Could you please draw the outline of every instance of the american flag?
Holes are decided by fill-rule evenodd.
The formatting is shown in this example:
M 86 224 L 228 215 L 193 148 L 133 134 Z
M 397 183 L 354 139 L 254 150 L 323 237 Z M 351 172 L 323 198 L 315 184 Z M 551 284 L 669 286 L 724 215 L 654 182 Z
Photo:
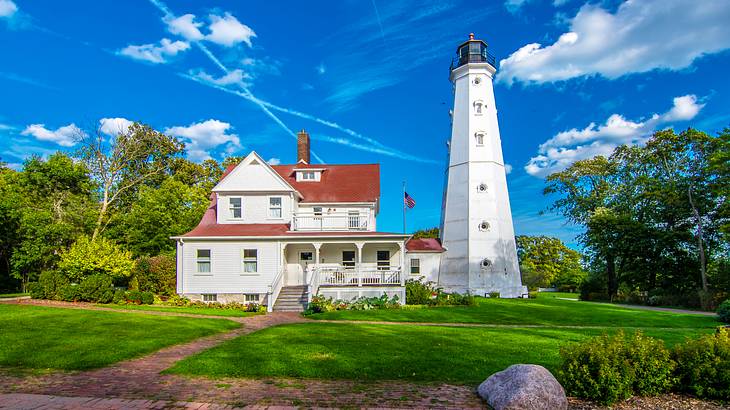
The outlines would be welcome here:
M 408 208 L 412 208 L 416 205 L 416 201 L 410 196 L 409 196 L 407 192 L 404 192 L 404 203 Z

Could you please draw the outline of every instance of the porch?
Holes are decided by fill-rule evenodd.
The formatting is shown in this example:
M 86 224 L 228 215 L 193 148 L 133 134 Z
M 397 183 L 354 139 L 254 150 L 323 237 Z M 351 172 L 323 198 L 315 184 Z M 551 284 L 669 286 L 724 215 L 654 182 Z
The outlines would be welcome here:
M 405 299 L 405 277 L 403 268 L 405 255 L 403 238 L 399 237 L 391 239 L 379 239 L 350 241 L 339 239 L 326 242 L 312 242 L 294 241 L 281 244 L 282 270 L 272 284 L 271 301 L 275 303 L 279 294 L 283 288 L 293 289 L 302 288 L 302 299 L 309 303 L 314 295 L 320 295 L 337 299 L 354 299 L 364 296 L 368 297 L 386 294 L 390 297 L 397 295 L 403 303 Z

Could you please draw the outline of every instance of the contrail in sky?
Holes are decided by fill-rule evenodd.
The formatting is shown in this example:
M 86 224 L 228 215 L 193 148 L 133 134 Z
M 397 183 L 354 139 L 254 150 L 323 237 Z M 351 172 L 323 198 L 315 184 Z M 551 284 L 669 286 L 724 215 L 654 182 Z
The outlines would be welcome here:
M 295 139 L 297 139 L 296 133 L 295 133 L 267 107 L 259 100 L 253 96 L 249 89 L 242 84 L 239 85 L 245 94 L 253 98 L 249 99 L 257 104 L 267 115 L 291 136 Z M 230 74 L 230 70 L 203 44 L 198 41 L 194 42 L 203 53 L 226 74 Z M 158 0 L 149 0 L 156 7 L 165 15 L 165 19 L 175 19 L 176 17 L 164 3 Z M 322 163 L 326 162 L 313 151 L 310 152 L 318 162 Z

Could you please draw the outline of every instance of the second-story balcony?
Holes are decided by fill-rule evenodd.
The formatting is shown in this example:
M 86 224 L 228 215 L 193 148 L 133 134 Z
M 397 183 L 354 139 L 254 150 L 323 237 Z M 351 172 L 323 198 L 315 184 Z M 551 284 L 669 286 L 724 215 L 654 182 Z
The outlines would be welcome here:
M 369 225 L 370 215 L 366 213 L 354 212 L 312 213 L 306 213 L 298 212 L 293 214 L 292 223 L 292 230 L 297 231 L 365 231 L 372 230 Z

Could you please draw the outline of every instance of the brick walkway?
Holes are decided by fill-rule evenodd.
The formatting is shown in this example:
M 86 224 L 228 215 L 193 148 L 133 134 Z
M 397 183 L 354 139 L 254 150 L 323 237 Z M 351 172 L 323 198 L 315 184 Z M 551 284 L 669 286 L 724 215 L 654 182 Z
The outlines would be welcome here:
M 275 313 L 241 318 L 214 317 L 220 319 L 231 319 L 243 323 L 244 327 L 225 333 L 198 339 L 191 342 L 166 348 L 147 356 L 95 370 L 75 373 L 55 373 L 37 376 L 17 376 L 0 373 L 0 408 L 30 408 L 22 403 L 38 401 L 33 407 L 69 409 L 74 408 L 210 408 L 292 406 L 320 407 L 457 408 L 484 408 L 484 404 L 476 395 L 473 388 L 466 386 L 409 383 L 405 382 L 374 382 L 310 380 L 271 378 L 267 379 L 213 379 L 160 374 L 164 370 L 183 358 L 210 348 L 228 340 L 271 326 L 307 321 L 296 313 Z M 57 304 L 58 307 L 68 307 L 107 310 L 96 306 Z M 149 314 L 181 315 L 167 312 L 149 312 Z

